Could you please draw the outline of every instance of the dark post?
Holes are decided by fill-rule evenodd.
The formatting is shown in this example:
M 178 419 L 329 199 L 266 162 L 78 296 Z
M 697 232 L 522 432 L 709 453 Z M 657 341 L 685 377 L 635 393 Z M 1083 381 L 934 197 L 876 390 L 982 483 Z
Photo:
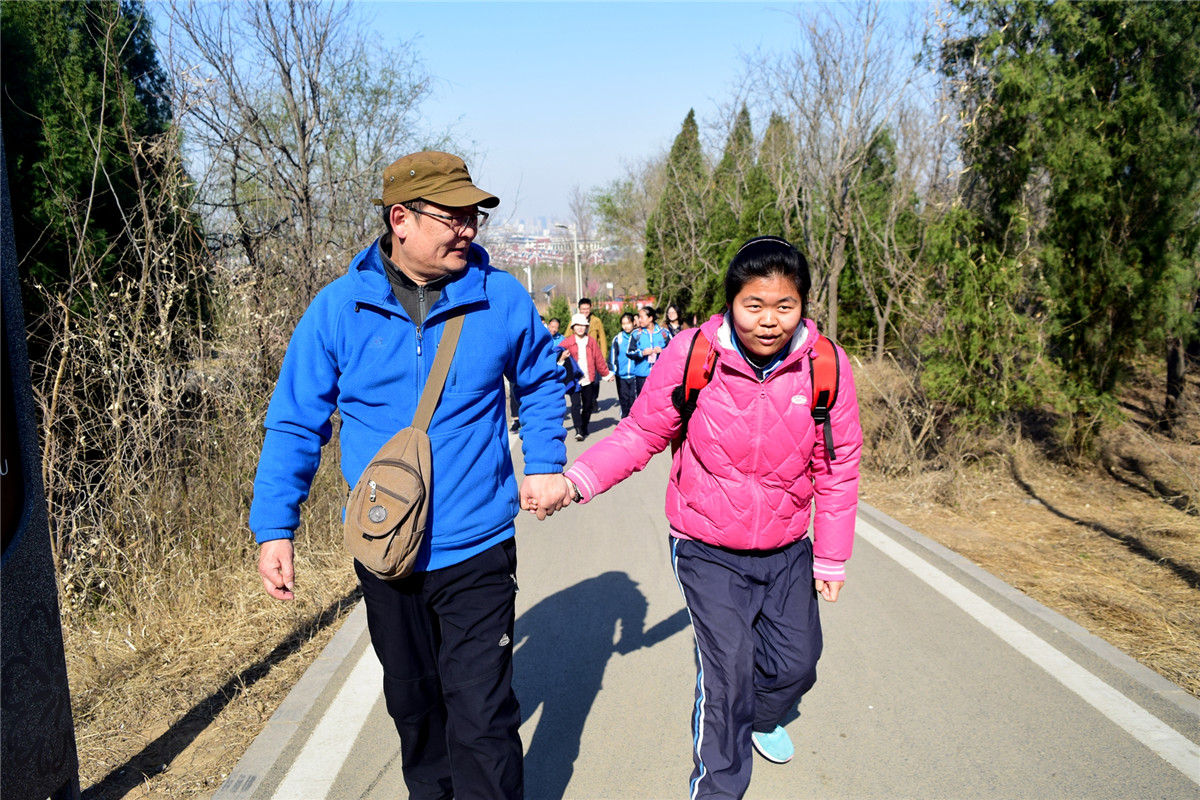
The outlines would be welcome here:
M 2 525 L 2 553 L 0 557 L 0 780 L 5 800 L 74 800 L 80 797 L 77 755 L 44 490 L 28 361 L 5 154 L 0 136 L 0 257 L 3 352 L 0 406 L 0 521 Z

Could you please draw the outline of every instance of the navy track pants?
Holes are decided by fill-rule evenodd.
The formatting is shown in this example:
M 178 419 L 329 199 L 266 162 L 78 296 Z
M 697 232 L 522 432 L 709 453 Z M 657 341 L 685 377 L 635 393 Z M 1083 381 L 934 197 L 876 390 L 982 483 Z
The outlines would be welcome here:
M 355 568 L 363 587 L 371 642 L 383 666 L 385 703 L 400 736 L 403 775 L 411 800 L 520 800 L 523 796 L 523 749 L 519 734 L 520 709 L 511 683 L 516 584 L 516 543 L 511 538 L 459 564 L 393 581 L 383 581 L 355 562 Z
M 807 538 L 773 551 L 732 551 L 695 541 L 671 537 L 672 557 L 675 573 L 690 614 L 697 646 L 698 673 L 693 720 L 693 770 L 689 787 L 689 798 L 741 798 L 749 787 L 752 765 L 751 731 L 771 732 L 816 682 L 816 665 L 823 648 L 813 573 L 812 543 Z
M 618 398 L 620 406 L 620 414 L 622 419 L 628 416 L 638 394 L 638 389 L 635 377 L 629 377 L 617 377 Z

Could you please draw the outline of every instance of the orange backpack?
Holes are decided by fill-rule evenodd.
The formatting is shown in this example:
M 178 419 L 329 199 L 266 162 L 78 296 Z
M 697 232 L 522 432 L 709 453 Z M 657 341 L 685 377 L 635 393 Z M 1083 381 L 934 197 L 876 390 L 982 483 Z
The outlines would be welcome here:
M 825 336 L 819 335 L 809 358 L 813 389 L 809 406 L 815 423 L 823 432 L 825 448 L 829 461 L 835 461 L 834 445 L 830 412 L 837 400 L 840 368 L 833 343 Z M 681 417 L 680 432 L 672 443 L 672 452 L 677 451 L 685 439 L 690 418 L 695 410 L 700 390 L 710 382 L 716 359 L 716 352 L 708 338 L 698 332 L 691 342 L 685 364 L 684 383 L 673 390 L 672 400 Z

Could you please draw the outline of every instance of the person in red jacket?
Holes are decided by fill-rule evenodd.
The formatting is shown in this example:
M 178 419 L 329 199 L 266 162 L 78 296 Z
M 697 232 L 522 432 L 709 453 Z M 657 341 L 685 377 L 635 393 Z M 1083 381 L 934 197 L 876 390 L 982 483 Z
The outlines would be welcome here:
M 584 374 L 579 381 L 580 390 L 570 393 L 572 421 L 575 431 L 575 441 L 581 441 L 586 438 L 591 417 L 595 409 L 599 390 L 599 379 L 612 380 L 613 378 L 599 344 L 589 333 L 589 320 L 583 313 L 577 313 L 571 318 L 571 334 L 558 345 L 573 357 Z

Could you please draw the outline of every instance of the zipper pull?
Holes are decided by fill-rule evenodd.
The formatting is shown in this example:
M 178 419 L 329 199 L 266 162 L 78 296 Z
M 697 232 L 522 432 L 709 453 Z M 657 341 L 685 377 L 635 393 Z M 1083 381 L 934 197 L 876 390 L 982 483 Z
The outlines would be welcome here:
M 417 355 L 421 357 L 422 353 L 423 335 L 421 326 L 417 324 L 416 328 L 417 350 Z
M 369 497 L 369 502 L 374 502 L 376 499 L 376 491 L 377 485 L 375 481 L 369 481 L 368 484 L 371 490 Z

